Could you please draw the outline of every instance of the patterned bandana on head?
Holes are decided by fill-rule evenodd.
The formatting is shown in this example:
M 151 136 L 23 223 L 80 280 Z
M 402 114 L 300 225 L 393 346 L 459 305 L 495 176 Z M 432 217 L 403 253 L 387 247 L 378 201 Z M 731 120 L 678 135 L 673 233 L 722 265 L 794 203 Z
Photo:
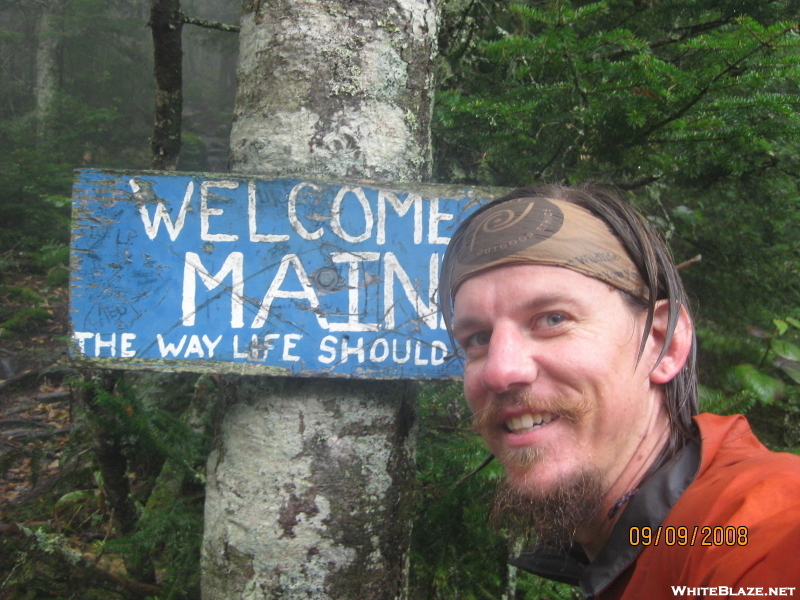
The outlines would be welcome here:
M 539 197 L 531 197 L 504 201 L 476 214 L 453 238 L 447 252 L 442 282 L 447 298 L 443 304 L 449 304 L 463 281 L 479 272 L 503 265 L 514 264 L 535 264 L 564 267 L 597 279 L 643 300 L 647 300 L 648 292 L 635 266 L 620 242 L 603 222 L 588 211 L 572 203 Z M 450 312 L 450 306 L 443 307 L 447 317 Z

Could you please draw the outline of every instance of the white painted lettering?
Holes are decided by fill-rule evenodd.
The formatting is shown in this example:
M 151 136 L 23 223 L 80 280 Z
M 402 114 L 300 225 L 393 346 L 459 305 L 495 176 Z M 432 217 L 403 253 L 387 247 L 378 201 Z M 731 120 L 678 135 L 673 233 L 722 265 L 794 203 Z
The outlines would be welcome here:
M 75 331 L 72 337 L 77 341 L 79 348 L 80 352 L 85 355 L 86 354 L 85 341 L 87 339 L 94 338 L 94 333 L 90 332 L 79 332 Z
M 208 352 L 208 357 L 213 359 L 214 354 L 214 350 L 221 340 L 223 335 L 219 335 L 213 343 L 207 335 L 203 335 L 202 338 L 203 343 L 206 345 Z
M 234 358 L 240 358 L 244 359 L 248 358 L 248 352 L 241 352 L 239 348 L 239 342 L 238 335 L 234 335 L 232 340 L 233 348 L 233 354 Z
M 370 348 L 370 361 L 379 363 L 385 361 L 389 354 L 389 345 L 385 338 L 377 338 L 372 344 Z M 380 355 L 378 348 L 382 349 Z
M 398 356 L 397 351 L 397 339 L 392 339 L 392 357 L 394 362 L 398 364 L 402 364 L 408 361 L 411 355 L 411 340 L 406 338 L 405 343 L 405 355 L 402 359 Z
M 329 354 L 327 356 L 321 355 L 317 356 L 319 361 L 325 364 L 329 364 L 335 361 L 336 357 L 336 347 L 333 345 L 338 343 L 338 339 L 335 336 L 327 335 L 320 341 L 320 350 Z
M 438 340 L 432 341 L 431 350 L 431 365 L 437 366 L 443 364 L 448 354 L 448 350 L 446 344 Z M 437 356 L 437 349 L 441 352 L 441 356 Z
M 121 357 L 125 358 L 134 357 L 137 351 L 131 350 L 131 342 L 136 338 L 136 334 L 130 333 L 121 333 Z
M 415 343 L 414 364 L 417 365 L 426 365 L 430 362 L 427 359 L 423 359 L 420 355 L 421 348 L 422 344 L 418 339 Z
M 285 361 L 295 361 L 300 360 L 300 356 L 291 355 L 290 350 L 296 347 L 296 341 L 298 341 L 304 337 L 300 334 L 286 334 L 284 337 L 284 341 L 283 354 L 282 359 Z
M 199 275 L 205 286 L 209 291 L 214 289 L 221 284 L 223 279 L 230 273 L 232 277 L 231 294 L 231 328 L 240 328 L 244 326 L 244 310 L 243 301 L 244 289 L 243 266 L 243 254 L 239 252 L 232 252 L 226 259 L 218 273 L 212 276 L 202 264 L 199 255 L 193 252 L 187 252 L 185 258 L 182 307 L 182 322 L 184 326 L 191 326 L 195 324 L 196 302 L 196 282 L 195 273 Z
M 263 346 L 259 345 L 258 337 L 256 334 L 252 334 L 250 343 L 248 346 L 248 352 L 242 357 L 255 361 L 264 361 L 269 350 L 269 346 L 266 341 Z M 259 350 L 264 349 L 264 355 L 259 358 Z
M 339 191 L 334 199 L 331 209 L 332 218 L 331 225 L 331 231 L 344 240 L 351 243 L 358 243 L 369 239 L 372 233 L 374 222 L 372 210 L 361 187 L 352 188 L 346 187 L 342 187 Z M 352 236 L 343 230 L 341 223 L 342 204 L 345 196 L 351 191 L 356 197 L 363 211 L 365 222 L 365 230 L 360 236 Z
M 101 352 L 101 348 L 109 348 L 111 357 L 116 357 L 116 334 L 112 332 L 110 341 L 102 341 L 100 333 L 95 333 L 95 357 L 99 357 Z
M 204 352 L 198 335 L 193 334 L 190 338 L 184 357 L 184 358 L 188 358 L 190 354 L 196 354 L 200 358 L 204 358 Z
M 438 307 L 435 298 L 438 288 L 438 280 L 439 258 L 437 252 L 431 255 L 429 263 L 429 301 L 427 305 L 417 290 L 419 286 L 412 283 L 409 276 L 401 266 L 395 254 L 390 252 L 384 255 L 384 318 L 385 328 L 392 330 L 396 328 L 395 310 L 396 306 L 394 294 L 394 281 L 395 275 L 401 284 L 406 297 L 414 307 L 417 315 L 410 320 L 420 319 L 431 329 L 436 329 L 438 322 Z
M 209 233 L 209 217 L 215 215 L 221 215 L 224 211 L 220 208 L 213 208 L 208 206 L 208 190 L 213 188 L 220 189 L 238 189 L 239 183 L 235 181 L 204 181 L 201 185 L 201 208 L 200 212 L 201 230 L 201 239 L 205 241 L 216 241 L 220 242 L 231 241 L 236 241 L 239 235 L 231 234 L 213 234 Z
M 446 245 L 450 242 L 450 237 L 442 237 L 438 235 L 438 229 L 440 221 L 449 221 L 454 219 L 454 214 L 439 212 L 439 198 L 431 198 L 429 205 L 429 220 L 428 243 L 433 244 L 439 244 Z
M 178 216 L 174 224 L 169 215 L 163 202 L 158 202 L 156 208 L 153 219 L 151 220 L 144 200 L 140 198 L 139 210 L 146 233 L 151 240 L 155 239 L 158 232 L 160 223 L 163 221 L 171 241 L 175 241 L 184 226 L 187 211 L 194 189 L 194 184 L 191 180 L 187 186 L 182 204 L 179 210 Z M 142 190 L 133 177 L 129 182 L 134 195 L 141 197 L 138 193 Z
M 263 234 L 257 233 L 257 225 L 256 212 L 257 208 L 256 181 L 252 180 L 248 182 L 248 210 L 249 232 L 249 238 L 251 242 L 263 242 L 274 243 L 289 240 L 289 235 L 285 234 Z
M 357 355 L 359 363 L 363 363 L 365 359 L 365 350 L 363 340 L 363 338 L 359 338 L 357 345 L 354 349 L 349 349 L 349 336 L 344 336 L 341 343 L 341 362 L 346 363 L 350 355 Z
M 395 210 L 399 217 L 405 216 L 413 204 L 414 210 L 414 243 L 419 245 L 422 241 L 423 228 L 422 223 L 422 197 L 416 194 L 409 193 L 404 201 L 400 201 L 393 193 L 387 191 L 379 190 L 378 195 L 378 228 L 376 238 L 377 245 L 381 245 L 385 244 L 386 238 L 386 203 L 388 202 Z
M 178 345 L 171 343 L 165 343 L 161 334 L 157 334 L 157 339 L 161 356 L 163 358 L 170 354 L 176 358 L 182 350 L 187 338 L 187 335 L 183 335 Z
M 380 254 L 375 252 L 336 252 L 331 254 L 332 262 L 337 263 L 348 263 L 348 323 L 329 323 L 330 331 L 376 331 L 380 328 L 377 323 L 359 323 L 360 310 L 359 291 L 361 289 L 359 273 L 359 266 L 361 262 L 380 260 Z
M 264 339 L 262 347 L 263 349 L 263 359 L 266 359 L 270 350 L 275 347 L 273 341 L 280 338 L 280 334 L 271 333 L 264 335 Z M 257 338 L 254 334 L 254 340 Z
M 313 232 L 309 232 L 298 219 L 296 207 L 297 201 L 297 197 L 301 189 L 305 187 L 309 187 L 320 192 L 320 187 L 310 183 L 301 183 L 293 187 L 290 192 L 288 200 L 288 216 L 290 223 L 295 231 L 304 239 L 308 241 L 313 241 L 323 236 L 324 230 L 320 228 Z
M 319 313 L 320 302 L 299 259 L 296 254 L 288 254 L 282 258 L 277 273 L 263 299 L 258 312 L 250 328 L 262 328 L 268 318 L 273 301 L 277 298 L 296 299 L 303 299 L 308 302 L 320 326 L 324 329 L 330 329 L 326 318 Z M 298 291 L 285 291 L 280 289 L 288 272 L 289 266 L 293 268 L 302 289 Z

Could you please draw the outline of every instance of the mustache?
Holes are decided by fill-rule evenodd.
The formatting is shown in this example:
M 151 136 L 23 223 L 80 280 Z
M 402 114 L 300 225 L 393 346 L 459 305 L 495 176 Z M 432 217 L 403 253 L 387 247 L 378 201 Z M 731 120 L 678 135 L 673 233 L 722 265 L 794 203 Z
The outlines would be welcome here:
M 498 425 L 500 412 L 508 407 L 527 408 L 533 413 L 542 412 L 547 412 L 574 422 L 589 411 L 590 400 L 583 395 L 579 402 L 558 397 L 552 398 L 546 398 L 527 388 L 499 393 L 493 396 L 490 402 L 480 410 L 475 412 L 472 417 L 472 429 L 479 434 Z

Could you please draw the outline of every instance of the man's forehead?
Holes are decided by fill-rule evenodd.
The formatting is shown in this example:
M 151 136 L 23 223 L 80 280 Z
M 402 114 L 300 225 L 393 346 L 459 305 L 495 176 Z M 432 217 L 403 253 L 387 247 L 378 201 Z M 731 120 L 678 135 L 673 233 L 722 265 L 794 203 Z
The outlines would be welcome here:
M 594 278 L 564 267 L 517 263 L 498 266 L 475 273 L 463 281 L 456 293 L 454 300 L 456 310 L 454 315 L 457 322 L 459 318 L 458 306 L 472 305 L 473 301 L 484 299 L 489 293 L 501 300 L 522 310 L 543 308 L 554 304 L 567 305 L 579 304 L 581 300 L 594 295 L 603 290 L 618 292 L 616 288 Z

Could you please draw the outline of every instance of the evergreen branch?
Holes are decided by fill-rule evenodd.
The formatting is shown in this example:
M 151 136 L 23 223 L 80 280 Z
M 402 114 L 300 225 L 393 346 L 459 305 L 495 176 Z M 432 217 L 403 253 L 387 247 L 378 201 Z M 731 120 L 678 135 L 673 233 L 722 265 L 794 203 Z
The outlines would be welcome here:
M 698 34 L 707 32 L 728 24 L 736 17 L 732 15 L 695 25 L 682 27 L 671 31 L 666 37 L 651 42 L 647 42 L 647 48 L 651 51 L 655 49 L 669 45 L 683 42 L 693 37 Z M 611 61 L 616 61 L 622 57 L 632 54 L 631 50 L 626 48 L 608 54 L 605 59 Z M 676 34 L 682 31 L 685 33 Z
M 736 70 L 743 63 L 748 59 L 770 45 L 773 41 L 791 31 L 795 27 L 793 25 L 777 33 L 769 39 L 759 42 L 757 46 L 728 65 L 713 77 L 682 107 L 672 114 L 653 125 L 645 132 L 636 137 L 629 146 L 630 147 L 640 144 L 651 134 L 685 115 L 688 111 L 708 94 L 714 84 L 716 83 L 726 75 Z
M 229 25 L 218 22 L 212 22 L 207 20 L 195 18 L 182 13 L 183 23 L 190 24 L 205 28 L 218 30 L 228 32 L 238 33 L 240 30 L 240 26 Z

